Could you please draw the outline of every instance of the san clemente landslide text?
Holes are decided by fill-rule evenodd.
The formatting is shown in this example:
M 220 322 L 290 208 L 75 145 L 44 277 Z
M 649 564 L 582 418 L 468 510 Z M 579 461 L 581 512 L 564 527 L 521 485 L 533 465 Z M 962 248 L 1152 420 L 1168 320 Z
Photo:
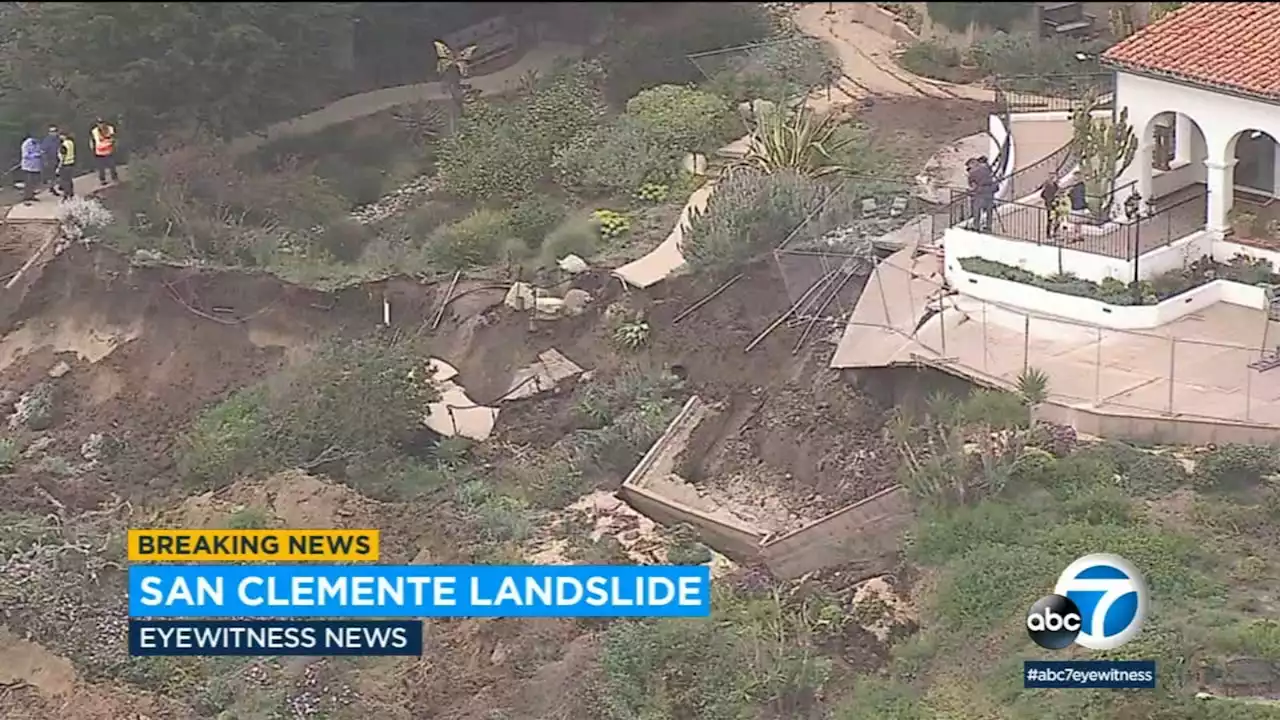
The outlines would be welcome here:
M 377 561 L 379 556 L 379 530 L 192 530 L 146 529 L 129 531 L 128 543 L 129 559 L 133 562 L 246 562 L 339 561 L 370 562 Z
M 471 577 L 461 584 L 456 576 L 431 575 L 388 577 L 349 575 L 326 577 L 299 575 L 288 578 L 246 576 L 229 588 L 224 576 L 198 577 L 191 583 L 180 577 L 168 583 L 156 576 L 141 578 L 139 601 L 143 607 L 172 609 L 221 607 L 229 603 L 249 607 L 331 607 L 338 616 L 344 608 L 376 608 L 399 609 L 438 607 L 550 607 L 566 609 L 581 605 L 596 607 L 642 607 L 699 606 L 705 603 L 706 584 L 698 577 L 550 577 L 504 577 L 495 583 Z

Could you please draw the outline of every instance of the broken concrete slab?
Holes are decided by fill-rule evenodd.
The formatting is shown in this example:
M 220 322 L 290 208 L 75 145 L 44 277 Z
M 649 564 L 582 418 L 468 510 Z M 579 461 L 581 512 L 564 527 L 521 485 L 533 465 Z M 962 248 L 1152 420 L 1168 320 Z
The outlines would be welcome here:
M 461 436 L 477 441 L 487 440 L 492 433 L 498 413 L 497 408 L 477 404 L 469 397 L 464 389 L 454 381 L 450 380 L 436 384 L 441 396 L 439 401 L 430 404 L 424 422 L 428 428 L 445 437 Z
M 539 354 L 535 362 L 517 371 L 510 387 L 501 399 L 505 401 L 525 398 L 551 390 L 565 380 L 582 374 L 585 370 L 556 350 L 551 349 Z
M 452 365 L 442 360 L 433 357 L 428 360 L 428 381 L 434 384 L 443 383 L 454 379 L 459 375 L 459 371 Z

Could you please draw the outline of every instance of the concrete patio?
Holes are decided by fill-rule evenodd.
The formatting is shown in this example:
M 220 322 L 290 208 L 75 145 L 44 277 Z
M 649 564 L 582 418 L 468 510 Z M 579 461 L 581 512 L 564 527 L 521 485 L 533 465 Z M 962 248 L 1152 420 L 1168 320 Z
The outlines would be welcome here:
M 1250 369 L 1247 364 L 1259 359 L 1269 321 L 1263 311 L 1220 303 L 1149 332 L 1108 330 L 1026 312 L 958 295 L 935 301 L 944 291 L 905 250 L 883 262 L 869 280 L 830 364 L 837 369 L 862 369 L 925 364 L 986 385 L 1011 388 L 1024 368 L 1035 367 L 1049 374 L 1050 397 L 1041 414 L 1070 421 L 1083 431 L 1082 416 L 1108 417 L 1126 422 L 1154 420 L 1190 421 L 1196 430 L 1182 441 L 1217 442 L 1238 438 L 1280 440 L 1280 371 L 1268 373 Z M 1280 325 L 1271 325 L 1268 344 L 1280 343 Z M 1099 434 L 1115 424 L 1101 423 Z M 1173 432 L 1165 422 L 1159 432 Z

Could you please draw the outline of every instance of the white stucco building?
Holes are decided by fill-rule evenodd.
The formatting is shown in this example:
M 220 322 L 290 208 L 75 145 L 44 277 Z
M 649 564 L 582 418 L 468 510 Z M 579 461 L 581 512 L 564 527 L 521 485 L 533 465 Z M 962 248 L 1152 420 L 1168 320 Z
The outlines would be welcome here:
M 1137 181 L 1143 198 L 1161 197 L 1193 184 L 1203 184 L 1207 190 L 1206 229 L 1220 235 L 1230 227 L 1228 216 L 1238 195 L 1265 202 L 1277 196 L 1280 185 L 1275 137 L 1280 137 L 1280 5 L 1258 2 L 1192 3 L 1107 50 L 1102 61 L 1116 71 L 1116 105 L 1129 109 L 1129 120 L 1139 140 L 1139 151 L 1125 178 Z M 1157 169 L 1160 147 L 1171 151 L 1166 171 Z

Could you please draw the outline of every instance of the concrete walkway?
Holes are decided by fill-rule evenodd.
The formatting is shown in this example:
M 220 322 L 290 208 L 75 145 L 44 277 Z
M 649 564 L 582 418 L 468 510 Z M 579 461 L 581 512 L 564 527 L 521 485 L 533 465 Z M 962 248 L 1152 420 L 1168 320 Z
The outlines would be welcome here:
M 449 95 L 442 82 L 429 82 L 381 89 L 342 98 L 325 107 L 298 117 L 271 125 L 264 131 L 243 136 L 230 142 L 230 152 L 239 155 L 251 152 L 266 144 L 286 138 L 313 134 L 330 127 L 360 119 L 398 106 L 424 101 L 448 100 Z M 523 76 L 531 71 L 546 73 L 561 59 L 579 57 L 584 49 L 580 46 L 549 42 L 534 47 L 512 66 L 490 74 L 473 78 L 471 85 L 483 95 L 499 94 L 517 89 Z M 43 191 L 35 202 L 19 204 L 10 209 L 6 217 L 9 221 L 44 222 L 56 221 L 58 199 Z M 95 175 L 90 174 L 75 178 L 76 195 L 85 196 L 92 195 L 103 188 Z M 120 171 L 122 181 L 127 177 L 127 166 L 121 166 Z

